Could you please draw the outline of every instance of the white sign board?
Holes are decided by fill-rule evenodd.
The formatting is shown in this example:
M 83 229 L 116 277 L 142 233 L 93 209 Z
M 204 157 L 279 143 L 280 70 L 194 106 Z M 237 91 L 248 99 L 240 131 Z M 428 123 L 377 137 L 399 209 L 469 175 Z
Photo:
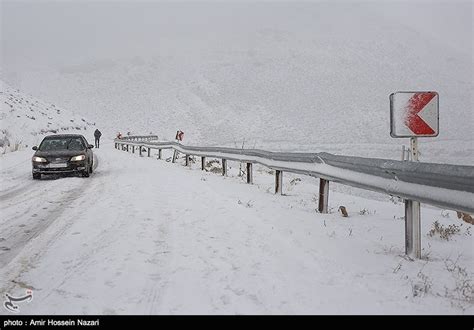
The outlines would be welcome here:
M 393 137 L 436 137 L 439 133 L 439 96 L 437 92 L 428 91 L 430 92 L 397 92 L 390 95 L 390 105 L 391 127 L 390 135 Z

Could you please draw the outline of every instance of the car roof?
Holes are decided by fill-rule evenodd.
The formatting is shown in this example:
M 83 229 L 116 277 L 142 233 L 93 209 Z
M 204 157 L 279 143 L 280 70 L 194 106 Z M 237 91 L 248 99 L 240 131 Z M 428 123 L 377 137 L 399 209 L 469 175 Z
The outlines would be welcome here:
M 84 136 L 80 134 L 55 134 L 53 135 L 49 135 L 44 138 L 44 139 L 57 138 L 75 138 L 80 137 L 84 138 Z

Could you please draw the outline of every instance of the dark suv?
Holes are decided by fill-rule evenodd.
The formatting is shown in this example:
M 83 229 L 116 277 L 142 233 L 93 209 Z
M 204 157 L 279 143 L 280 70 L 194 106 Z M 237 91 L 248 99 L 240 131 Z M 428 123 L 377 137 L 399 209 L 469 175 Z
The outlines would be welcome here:
M 42 141 L 39 147 L 35 146 L 32 149 L 36 151 L 32 159 L 32 169 L 33 179 L 40 179 L 42 174 L 54 174 L 79 173 L 88 178 L 93 169 L 93 155 L 92 151 L 93 145 L 89 144 L 83 135 L 75 134 L 59 134 L 45 137 Z

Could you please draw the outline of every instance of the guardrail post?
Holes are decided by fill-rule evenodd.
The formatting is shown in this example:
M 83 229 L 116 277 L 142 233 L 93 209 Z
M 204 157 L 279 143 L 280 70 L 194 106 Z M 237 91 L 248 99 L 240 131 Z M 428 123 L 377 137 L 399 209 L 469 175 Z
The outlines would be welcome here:
M 172 163 L 175 163 L 177 156 L 177 152 L 178 151 L 174 150 L 172 159 Z
M 189 155 L 185 155 L 186 159 L 185 160 L 185 166 L 188 167 L 189 165 Z
M 139 146 L 139 155 L 141 158 L 142 154 L 142 146 Z
M 420 203 L 416 201 L 409 200 L 405 200 L 405 252 L 407 256 L 414 257 L 421 260 L 421 237 L 420 233 L 421 231 L 420 210 Z
M 275 194 L 282 194 L 283 175 L 283 171 L 279 170 L 276 170 L 275 175 Z
M 201 170 L 203 170 L 204 172 L 205 168 L 205 159 L 206 159 L 205 157 L 201 157 Z
M 162 159 L 162 149 L 158 149 L 158 159 Z
M 222 174 L 223 176 L 227 176 L 227 161 L 226 159 L 222 159 Z
M 253 174 L 252 170 L 253 164 L 251 163 L 247 163 L 246 165 L 247 181 L 248 184 L 253 184 Z
M 132 148 L 132 153 L 135 153 L 135 145 L 133 145 Z
M 319 199 L 318 209 L 320 213 L 328 214 L 328 207 L 329 187 L 329 181 L 324 179 L 320 178 Z
M 147 156 L 150 157 L 151 149 L 149 146 L 147 153 L 148 153 Z

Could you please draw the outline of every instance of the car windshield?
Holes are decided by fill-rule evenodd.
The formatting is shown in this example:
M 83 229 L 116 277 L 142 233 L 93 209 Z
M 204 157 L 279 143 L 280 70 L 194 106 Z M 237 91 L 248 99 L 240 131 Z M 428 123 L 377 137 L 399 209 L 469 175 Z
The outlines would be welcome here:
M 39 148 L 40 151 L 65 150 L 81 150 L 85 149 L 83 142 L 80 138 L 51 138 L 43 140 Z

